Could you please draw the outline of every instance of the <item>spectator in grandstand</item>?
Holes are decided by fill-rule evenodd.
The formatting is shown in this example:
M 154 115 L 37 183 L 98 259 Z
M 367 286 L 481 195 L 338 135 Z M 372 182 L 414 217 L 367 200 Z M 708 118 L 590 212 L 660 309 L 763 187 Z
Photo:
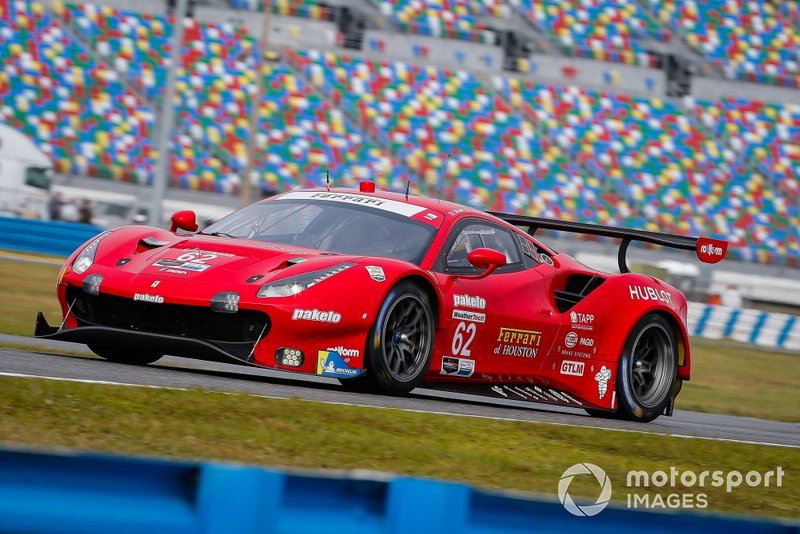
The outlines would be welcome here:
M 61 220 L 62 216 L 62 209 L 65 203 L 62 193 L 58 192 L 51 196 L 48 206 L 49 220 Z
M 93 215 L 92 210 L 91 201 L 88 199 L 83 199 L 80 207 L 78 211 L 79 213 L 78 222 L 86 224 L 91 224 Z
M 738 308 L 742 308 L 743 300 L 741 294 L 738 289 L 736 285 L 732 284 L 728 284 L 722 292 L 720 296 L 721 301 L 721 305 L 729 307 Z
M 64 202 L 61 208 L 60 220 L 71 222 L 77 222 L 79 219 L 79 211 L 77 205 L 72 201 Z

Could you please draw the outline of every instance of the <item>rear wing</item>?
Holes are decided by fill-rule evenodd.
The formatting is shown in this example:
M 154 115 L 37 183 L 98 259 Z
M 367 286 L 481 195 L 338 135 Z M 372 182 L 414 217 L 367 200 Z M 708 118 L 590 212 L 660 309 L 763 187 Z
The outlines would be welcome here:
M 611 226 L 518 215 L 490 211 L 488 213 L 506 222 L 516 226 L 527 227 L 527 232 L 533 236 L 538 229 L 554 230 L 587 235 L 593 235 L 621 239 L 618 255 L 619 272 L 626 273 L 630 272 L 626 262 L 626 255 L 629 244 L 633 241 L 638 241 L 678 249 L 694 251 L 700 260 L 706 263 L 717 263 L 725 257 L 728 246 L 727 241 L 701 237 L 692 237 Z

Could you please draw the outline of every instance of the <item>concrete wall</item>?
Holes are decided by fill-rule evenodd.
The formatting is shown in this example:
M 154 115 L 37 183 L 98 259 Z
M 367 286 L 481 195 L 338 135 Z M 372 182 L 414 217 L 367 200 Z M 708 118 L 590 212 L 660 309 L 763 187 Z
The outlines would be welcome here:
M 587 88 L 628 93 L 639 96 L 664 97 L 666 84 L 664 74 L 661 70 L 607 62 L 543 54 L 533 54 L 529 57 L 530 63 L 530 77 L 541 81 L 582 86 Z M 576 76 L 569 77 L 564 74 L 564 67 L 574 67 Z
M 296 47 L 329 48 L 335 45 L 337 31 L 334 23 L 302 18 L 277 15 L 271 15 L 268 38 L 270 46 L 274 47 L 289 46 Z M 260 12 L 237 10 L 205 6 L 198 6 L 195 10 L 195 17 L 200 21 L 217 23 L 224 22 L 245 26 L 248 32 L 257 39 L 261 37 L 263 18 Z
M 796 89 L 754 83 L 702 77 L 694 77 L 692 82 L 691 95 L 698 99 L 715 100 L 728 97 L 752 99 L 785 104 L 800 104 L 800 90 Z
M 365 33 L 363 48 L 368 53 L 380 52 L 380 48 L 373 48 L 382 42 L 383 55 L 390 59 L 422 64 L 431 63 L 447 68 L 471 70 L 481 72 L 498 72 L 502 69 L 503 53 L 501 48 L 494 46 L 476 43 L 377 30 L 370 30 Z M 421 47 L 427 48 L 427 57 L 420 57 L 418 52 Z

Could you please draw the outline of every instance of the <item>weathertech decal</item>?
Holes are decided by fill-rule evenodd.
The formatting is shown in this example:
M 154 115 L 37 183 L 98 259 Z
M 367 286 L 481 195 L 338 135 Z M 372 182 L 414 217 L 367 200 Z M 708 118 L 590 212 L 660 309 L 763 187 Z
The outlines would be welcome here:
M 365 206 L 395 213 L 410 217 L 427 210 L 426 208 L 410 204 L 368 195 L 328 192 L 290 192 L 275 198 L 274 201 L 289 200 L 321 200 L 338 202 Z
M 474 322 L 481 323 L 485 323 L 486 317 L 484 313 L 473 312 L 464 310 L 457 310 L 453 310 L 452 317 L 454 319 L 464 320 Z

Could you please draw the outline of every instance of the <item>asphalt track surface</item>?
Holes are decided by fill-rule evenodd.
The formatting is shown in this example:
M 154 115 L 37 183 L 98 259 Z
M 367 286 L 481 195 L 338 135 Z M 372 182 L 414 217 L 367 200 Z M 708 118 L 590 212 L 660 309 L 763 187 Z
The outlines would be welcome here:
M 652 423 L 644 424 L 588 417 L 583 410 L 419 389 L 404 398 L 345 392 L 335 379 L 173 357 L 166 357 L 149 366 L 133 366 L 113 363 L 87 356 L 68 356 L 32 350 L 0 349 L 0 377 L 35 377 L 90 382 L 245 393 L 274 398 L 298 398 L 314 401 L 455 415 L 600 428 L 696 438 L 704 438 L 795 447 L 800 447 L 800 424 L 777 422 L 750 418 L 676 410 L 673 417 L 661 417 Z M 0 342 L 17 343 L 21 340 L 39 345 L 89 351 L 85 346 L 55 342 L 50 346 L 46 341 L 0 335 Z

